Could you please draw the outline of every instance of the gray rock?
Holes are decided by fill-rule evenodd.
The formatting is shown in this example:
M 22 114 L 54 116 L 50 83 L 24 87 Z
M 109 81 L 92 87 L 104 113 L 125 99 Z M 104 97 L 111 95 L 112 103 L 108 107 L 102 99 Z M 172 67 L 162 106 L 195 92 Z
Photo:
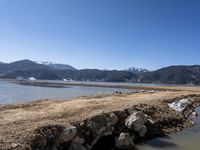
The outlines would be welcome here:
M 19 145 L 19 143 L 12 143 L 11 146 L 13 148 L 17 148 Z
M 77 143 L 71 143 L 68 149 L 69 150 L 89 150 L 82 145 Z
M 85 123 L 83 122 L 81 122 L 80 125 L 80 127 L 84 127 Z
M 119 118 L 117 117 L 118 116 L 113 113 L 110 113 L 109 116 L 107 123 L 107 125 L 108 127 L 113 126 L 118 122 Z
M 85 139 L 77 135 L 72 139 L 73 144 L 74 143 L 84 144 L 85 143 Z
M 71 127 L 64 129 L 60 137 L 60 143 L 63 143 L 68 142 L 74 138 L 77 133 L 77 128 L 75 126 L 71 126 Z
M 139 137 L 144 137 L 147 131 L 147 130 L 146 126 L 144 126 L 138 131 Z
M 132 130 L 139 131 L 147 121 L 147 117 L 141 112 L 138 111 L 134 112 L 129 116 L 125 119 L 125 123 L 126 127 L 127 127 Z
M 192 117 L 197 117 L 198 116 L 197 112 L 193 111 L 191 114 Z
M 152 124 L 153 126 L 155 123 L 152 119 L 148 119 L 148 123 Z
M 107 119 L 105 115 L 104 114 L 100 114 L 100 115 L 95 116 L 90 119 L 87 125 L 92 131 L 94 135 L 95 136 L 100 134 L 104 132 L 105 130 L 106 132 L 107 124 Z
M 129 133 L 123 133 L 123 131 L 117 139 L 116 138 L 115 144 L 116 148 L 123 149 L 129 149 L 134 148 L 134 143 L 132 139 L 132 138 Z
M 115 111 L 114 113 L 119 119 L 120 120 L 124 119 L 128 116 L 125 110 L 120 110 L 122 111 Z

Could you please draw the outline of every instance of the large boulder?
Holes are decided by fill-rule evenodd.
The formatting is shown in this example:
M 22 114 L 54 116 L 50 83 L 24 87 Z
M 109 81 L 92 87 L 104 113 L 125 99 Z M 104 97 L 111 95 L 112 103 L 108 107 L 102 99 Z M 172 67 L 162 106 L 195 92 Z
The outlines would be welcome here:
M 89 121 L 87 123 L 87 127 L 92 131 L 93 135 L 93 136 L 97 136 L 104 133 L 105 132 L 111 131 L 111 130 L 115 125 L 118 121 L 119 119 L 117 115 L 114 114 L 116 113 L 105 114 L 101 113 L 103 114 L 100 114 L 89 119 Z
M 144 137 L 147 131 L 147 127 L 145 126 L 143 126 L 138 132 L 139 137 L 142 137 L 140 138 Z
M 77 135 L 70 141 L 74 143 L 84 144 L 85 143 L 85 139 L 84 138 Z
M 139 131 L 147 121 L 147 117 L 142 112 L 136 111 L 134 112 L 129 116 L 125 119 L 125 123 L 126 127 L 130 129 L 135 131 Z
M 117 139 L 116 138 L 115 144 L 116 148 L 121 149 L 129 149 L 134 148 L 134 143 L 132 139 L 132 138 L 129 133 L 123 133 L 123 131 Z
M 60 137 L 60 143 L 63 143 L 68 142 L 74 138 L 77 133 L 77 128 L 74 126 L 70 126 L 72 127 L 65 128 L 62 133 Z
M 87 127 L 89 127 L 93 133 L 94 136 L 101 134 L 105 131 L 106 131 L 107 125 L 107 119 L 105 115 L 104 114 L 100 114 L 98 115 L 93 117 L 89 119 L 88 124 L 87 122 Z

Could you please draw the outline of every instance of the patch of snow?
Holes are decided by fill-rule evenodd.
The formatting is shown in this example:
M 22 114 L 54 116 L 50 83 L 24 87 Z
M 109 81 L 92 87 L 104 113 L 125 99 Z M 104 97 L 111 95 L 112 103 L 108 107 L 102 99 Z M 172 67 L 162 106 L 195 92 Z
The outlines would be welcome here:
M 63 81 L 70 81 L 68 80 L 64 78 Z
M 132 67 L 127 70 L 132 71 L 144 72 L 148 72 L 148 70 L 146 69 L 140 68 Z
M 36 80 L 36 78 L 32 77 L 30 77 L 29 80 Z
M 55 65 L 57 63 L 45 61 L 36 61 L 36 63 L 44 65 Z
M 70 78 L 69 81 L 76 81 L 74 80 Z
M 181 112 L 186 109 L 186 108 L 190 103 L 191 102 L 187 99 L 181 99 L 181 100 L 173 102 L 168 104 L 169 107 L 176 111 Z
M 39 64 L 43 64 L 43 62 L 41 61 L 35 61 L 35 63 Z

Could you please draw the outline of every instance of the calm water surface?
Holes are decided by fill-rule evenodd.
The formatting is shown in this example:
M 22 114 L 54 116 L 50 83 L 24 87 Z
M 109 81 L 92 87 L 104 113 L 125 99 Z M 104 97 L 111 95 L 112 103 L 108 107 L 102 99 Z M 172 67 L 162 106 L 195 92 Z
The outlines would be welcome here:
M 43 99 L 56 99 L 60 100 L 69 99 L 81 96 L 87 95 L 91 95 L 101 93 L 109 93 L 117 91 L 136 91 L 134 90 L 127 89 L 111 88 L 93 87 L 73 86 L 69 86 L 65 88 L 60 88 L 44 87 L 30 86 L 20 85 L 12 83 L 5 81 L 0 81 L 0 104 L 5 104 L 18 103 L 28 101 Z
M 89 84 L 104 85 L 125 85 L 132 86 L 130 85 L 135 86 L 145 86 L 149 87 L 164 86 L 183 86 L 183 85 L 167 84 L 160 84 L 144 83 L 140 83 L 124 82 L 95 82 L 89 81 L 91 82 L 81 81 L 60 81 L 56 80 L 54 81 L 50 80 L 46 80 L 50 82 L 63 83 L 82 84 Z

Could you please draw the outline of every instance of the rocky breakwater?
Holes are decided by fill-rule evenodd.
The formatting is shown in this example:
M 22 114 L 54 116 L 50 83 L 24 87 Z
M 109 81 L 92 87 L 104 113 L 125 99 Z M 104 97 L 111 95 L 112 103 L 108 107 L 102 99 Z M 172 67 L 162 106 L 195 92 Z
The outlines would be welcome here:
M 71 123 L 72 126 L 66 127 L 59 125 L 51 125 L 38 128 L 35 132 L 34 138 L 30 140 L 28 144 L 32 150 L 91 150 L 114 149 L 134 149 L 135 144 L 145 139 L 151 138 L 157 136 L 162 136 L 168 133 L 176 132 L 181 130 L 192 125 L 192 122 L 188 118 L 188 114 L 191 114 L 195 105 L 200 104 L 200 97 L 195 95 L 187 97 L 182 97 L 175 99 L 163 102 L 163 105 L 156 106 L 158 107 L 145 104 L 136 105 L 122 110 L 105 113 L 101 113 L 86 119 L 82 121 L 78 122 Z M 179 111 L 173 109 L 177 107 L 171 107 L 174 101 L 180 102 L 184 109 Z M 188 101 L 180 99 L 188 99 Z M 184 105 L 181 103 L 184 102 Z
M 154 122 L 146 115 L 143 112 L 135 110 L 130 111 L 126 110 L 118 111 L 108 113 L 102 113 L 87 119 L 81 122 L 76 122 L 71 126 L 66 128 L 62 126 L 46 126 L 41 128 L 37 130 L 37 134 L 32 141 L 31 146 L 31 150 L 67 150 L 65 149 L 74 150 L 80 150 L 99 149 L 103 149 L 103 147 L 111 148 L 115 147 L 117 149 L 129 149 L 134 148 L 134 142 L 144 137 L 147 132 L 146 124 L 153 124 Z

